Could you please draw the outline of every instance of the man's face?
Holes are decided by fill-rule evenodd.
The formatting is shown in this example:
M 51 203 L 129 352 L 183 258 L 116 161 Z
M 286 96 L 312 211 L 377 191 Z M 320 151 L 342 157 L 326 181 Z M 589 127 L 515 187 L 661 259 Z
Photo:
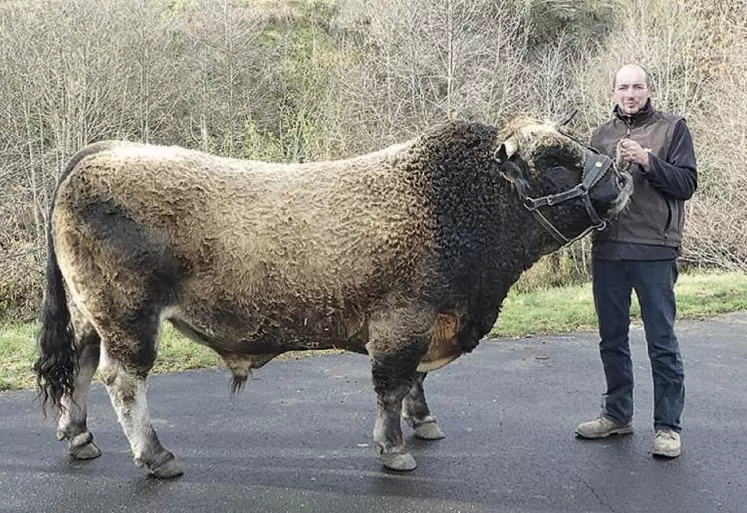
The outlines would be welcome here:
M 646 81 L 645 71 L 637 66 L 625 66 L 618 71 L 615 81 L 614 94 L 619 107 L 623 114 L 628 115 L 633 115 L 640 111 L 645 106 L 650 94 Z

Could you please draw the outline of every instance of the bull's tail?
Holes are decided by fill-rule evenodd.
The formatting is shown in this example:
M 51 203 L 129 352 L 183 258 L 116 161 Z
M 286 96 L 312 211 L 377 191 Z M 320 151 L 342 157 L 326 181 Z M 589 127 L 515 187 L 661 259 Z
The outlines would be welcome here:
M 55 249 L 53 231 L 53 217 L 58 189 L 54 195 L 55 199 L 49 212 L 47 230 L 48 255 L 46 273 L 46 287 L 42 318 L 42 325 L 39 341 L 40 355 L 33 367 L 37 377 L 37 387 L 44 411 L 50 401 L 52 407 L 61 407 L 61 400 L 64 395 L 73 395 L 77 361 L 71 317 L 66 295 L 63 277 L 59 266 Z M 104 141 L 87 146 L 70 159 L 58 182 L 58 188 L 72 172 L 81 160 L 88 156 L 116 145 L 115 141 Z
M 45 297 L 42 316 L 42 324 L 39 342 L 41 353 L 34 366 L 34 370 L 37 376 L 37 384 L 44 411 L 49 401 L 53 407 L 60 406 L 63 395 L 73 395 L 76 359 L 74 344 L 74 336 L 71 324 L 71 318 L 62 275 L 55 252 L 51 211 L 47 230 L 48 252 Z

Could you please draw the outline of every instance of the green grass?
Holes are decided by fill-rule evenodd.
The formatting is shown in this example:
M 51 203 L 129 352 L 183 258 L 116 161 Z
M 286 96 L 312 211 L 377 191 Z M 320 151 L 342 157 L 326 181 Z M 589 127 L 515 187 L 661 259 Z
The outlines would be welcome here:
M 591 283 L 522 293 L 510 292 L 504 303 L 498 322 L 491 335 L 497 337 L 520 337 L 534 334 L 571 332 L 583 329 L 596 329 L 596 320 L 591 288 Z M 678 319 L 686 319 L 707 317 L 727 312 L 747 310 L 747 275 L 735 273 L 709 273 L 707 274 L 681 274 L 675 289 L 677 297 Z M 630 315 L 634 321 L 640 322 L 640 308 L 634 293 Z
M 35 340 L 38 332 L 38 325 L 34 324 L 16 326 L 7 326 L 0 330 L 0 390 L 30 387 L 33 383 L 31 368 L 36 357 L 37 352 Z
M 511 292 L 505 302 L 497 325 L 490 334 L 495 337 L 521 337 L 537 334 L 572 332 L 581 329 L 595 329 L 596 323 L 590 284 L 555 288 L 522 293 Z M 732 273 L 681 275 L 676 289 L 678 301 L 678 319 L 700 318 L 733 311 L 747 310 L 747 275 Z M 8 325 L 0 328 L 0 390 L 31 388 L 34 382 L 31 367 L 36 357 L 36 339 L 39 327 L 37 323 L 21 325 Z M 186 340 L 168 326 L 162 335 L 157 363 L 153 371 L 158 373 L 198 368 L 221 366 L 221 359 L 211 350 Z M 639 307 L 634 295 L 632 310 L 633 319 L 638 322 L 640 317 Z M 297 358 L 307 353 L 288 353 L 284 358 Z

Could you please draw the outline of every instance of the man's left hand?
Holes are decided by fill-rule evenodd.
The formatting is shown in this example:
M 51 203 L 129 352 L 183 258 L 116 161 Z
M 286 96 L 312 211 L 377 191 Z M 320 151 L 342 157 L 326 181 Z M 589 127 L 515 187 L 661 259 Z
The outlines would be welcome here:
M 649 163 L 649 156 L 650 150 L 644 148 L 637 142 L 631 139 L 625 139 L 621 141 L 622 156 L 625 160 L 641 166 L 645 169 L 648 169 Z

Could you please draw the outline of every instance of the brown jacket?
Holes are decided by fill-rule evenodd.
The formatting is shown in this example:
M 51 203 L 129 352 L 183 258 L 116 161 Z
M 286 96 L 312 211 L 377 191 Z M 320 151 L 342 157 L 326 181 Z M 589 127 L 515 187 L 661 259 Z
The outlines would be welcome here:
M 634 178 L 634 190 L 630 204 L 606 230 L 593 235 L 594 246 L 606 242 L 612 242 L 635 245 L 647 245 L 680 248 L 685 217 L 684 202 L 691 197 L 697 187 L 697 170 L 691 136 L 683 118 L 654 110 L 649 100 L 643 109 L 631 117 L 623 115 L 616 106 L 613 118 L 595 131 L 590 144 L 599 151 L 614 158 L 618 141 L 626 137 L 636 141 L 651 152 L 649 169 L 645 170 L 640 166 L 634 165 L 631 171 Z

